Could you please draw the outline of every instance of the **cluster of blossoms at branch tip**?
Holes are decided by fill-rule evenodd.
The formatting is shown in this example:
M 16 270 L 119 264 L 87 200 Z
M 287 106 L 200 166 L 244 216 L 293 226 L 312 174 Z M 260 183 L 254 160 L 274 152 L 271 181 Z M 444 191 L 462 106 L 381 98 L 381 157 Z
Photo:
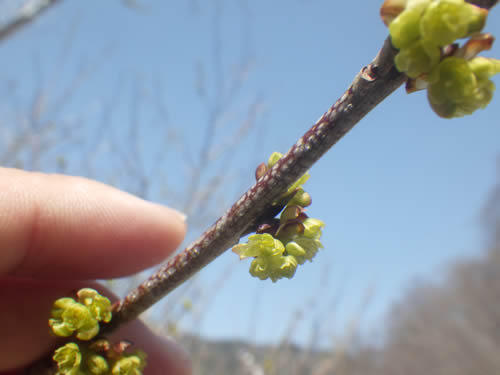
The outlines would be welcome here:
M 491 34 L 481 32 L 486 22 L 489 11 L 461 0 L 386 0 L 381 9 L 381 15 L 384 22 L 388 26 L 393 46 L 400 50 L 394 59 L 396 68 L 408 76 L 407 93 L 427 88 L 427 97 L 432 108 L 440 116 L 446 118 L 458 117 L 470 114 L 480 108 L 485 108 L 491 100 L 496 86 L 489 78 L 500 72 L 500 60 L 476 56 L 481 52 L 491 48 L 494 38 Z M 460 47 L 455 41 L 463 38 L 469 39 Z
M 308 217 L 305 213 L 305 207 L 309 206 L 312 201 L 310 196 L 301 186 L 310 178 L 307 172 L 289 188 L 274 204 L 283 208 L 279 218 L 275 218 L 271 222 L 260 225 L 255 234 L 250 236 L 247 243 L 235 245 L 232 250 L 239 255 L 241 259 L 250 257 L 254 258 L 250 266 L 250 274 L 262 280 L 269 278 L 274 282 L 283 277 L 293 278 L 298 265 L 302 265 L 307 260 L 311 261 L 319 249 L 323 247 L 320 240 L 324 223 L 320 220 Z M 257 168 L 256 175 L 257 179 L 264 175 L 283 155 L 275 151 L 269 159 L 267 165 L 263 163 Z
M 76 300 L 72 298 L 61 298 L 55 301 L 51 313 L 49 325 L 53 333 L 57 336 L 68 337 L 74 334 L 76 339 L 83 340 L 78 343 L 70 342 L 58 348 L 53 355 L 53 360 L 57 363 L 58 369 L 57 375 L 141 375 L 146 363 L 144 353 L 140 351 L 130 354 L 124 352 L 131 344 L 124 341 L 113 346 L 105 339 L 101 339 L 91 342 L 84 342 L 94 339 L 99 332 L 99 322 L 109 323 L 111 319 L 111 304 L 108 298 L 101 295 L 93 289 L 85 288 L 78 291 Z

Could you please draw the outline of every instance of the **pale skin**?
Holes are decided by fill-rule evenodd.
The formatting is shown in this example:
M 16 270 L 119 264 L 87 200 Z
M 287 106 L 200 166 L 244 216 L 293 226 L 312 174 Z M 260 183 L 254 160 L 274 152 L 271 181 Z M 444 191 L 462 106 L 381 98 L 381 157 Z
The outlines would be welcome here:
M 184 218 L 172 209 L 143 201 L 133 196 L 97 182 L 77 177 L 26 172 L 14 169 L 0 168 L 0 302 L 0 375 L 22 373 L 22 369 L 51 350 L 56 340 L 49 333 L 47 322 L 51 306 L 54 300 L 82 287 L 94 287 L 107 296 L 112 296 L 107 290 L 91 280 L 120 277 L 135 273 L 160 262 L 172 253 L 184 238 L 186 227 Z M 128 339 L 148 354 L 148 364 L 144 375 L 191 375 L 191 366 L 186 354 L 176 345 L 152 332 L 139 320 L 126 325 L 114 334 L 113 339 Z

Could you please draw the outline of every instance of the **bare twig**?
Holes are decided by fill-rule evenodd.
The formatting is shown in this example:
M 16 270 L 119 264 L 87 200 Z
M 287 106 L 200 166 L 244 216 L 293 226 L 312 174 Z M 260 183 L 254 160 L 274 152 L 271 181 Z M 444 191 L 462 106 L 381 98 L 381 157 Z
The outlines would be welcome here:
M 62 0 L 35 0 L 29 2 L 23 6 L 13 20 L 9 22 L 5 25 L 0 28 L 0 42 L 12 35 L 23 27 L 32 22 L 36 19 L 44 12 L 61 1 Z

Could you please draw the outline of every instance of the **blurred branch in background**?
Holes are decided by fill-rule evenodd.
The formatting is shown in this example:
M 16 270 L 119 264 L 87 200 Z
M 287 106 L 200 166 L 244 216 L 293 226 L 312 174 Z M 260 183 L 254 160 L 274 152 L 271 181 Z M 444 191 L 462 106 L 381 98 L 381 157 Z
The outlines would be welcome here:
M 3 104 L 0 108 L 2 129 L 0 136 L 0 165 L 4 166 L 21 168 L 27 170 L 43 170 L 65 172 L 67 167 L 67 159 L 62 155 L 84 142 L 88 136 L 84 134 L 85 118 L 83 113 L 69 115 L 66 110 L 75 96 L 109 57 L 110 49 L 103 50 L 92 61 L 82 61 L 77 69 L 66 82 L 60 78 L 60 73 L 66 69 L 68 62 L 75 30 L 71 29 L 63 40 L 60 54 L 54 57 L 51 70 L 43 71 L 41 58 L 37 55 L 32 60 L 33 91 L 28 100 L 21 92 L 24 86 L 28 86 L 24 80 L 28 74 L 21 78 L 7 80 L 0 95 L 4 98 Z M 87 158 L 80 154 L 82 160 Z
M 16 15 L 11 20 L 5 24 L 0 26 L 0 42 L 12 36 L 17 32 L 34 21 L 46 11 L 61 1 L 62 0 L 32 0 L 26 2 L 18 11 Z M 3 5 L 1 2 L 0 7 Z

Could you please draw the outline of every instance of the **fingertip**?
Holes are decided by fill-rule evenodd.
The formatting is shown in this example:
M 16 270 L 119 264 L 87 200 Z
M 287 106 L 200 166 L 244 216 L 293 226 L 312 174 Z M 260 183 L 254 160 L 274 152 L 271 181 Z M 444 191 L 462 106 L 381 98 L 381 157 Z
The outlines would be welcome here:
M 6 249 L 0 255 L 0 274 L 23 277 L 88 279 L 121 277 L 155 265 L 171 254 L 181 244 L 186 232 L 186 224 L 184 215 L 172 209 L 146 201 L 101 183 L 83 178 L 58 175 L 50 175 L 0 168 L 0 222 L 2 229 L 0 236 L 0 248 Z

